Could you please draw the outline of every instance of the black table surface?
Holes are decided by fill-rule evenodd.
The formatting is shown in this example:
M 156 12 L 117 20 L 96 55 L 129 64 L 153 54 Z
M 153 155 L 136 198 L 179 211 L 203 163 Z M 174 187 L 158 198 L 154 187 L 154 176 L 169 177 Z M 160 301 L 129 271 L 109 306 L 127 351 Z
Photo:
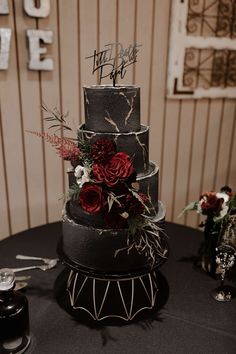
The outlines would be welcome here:
M 169 237 L 170 249 L 170 255 L 168 260 L 160 269 L 160 277 L 166 281 L 165 289 L 161 289 L 157 298 L 158 302 L 162 291 L 166 292 L 166 300 L 158 311 L 154 314 L 124 325 L 114 325 L 76 320 L 60 306 L 55 296 L 55 284 L 65 271 L 64 266 L 59 263 L 57 267 L 49 271 L 34 270 L 17 274 L 32 275 L 24 292 L 29 301 L 30 325 L 32 339 L 31 344 L 26 353 L 48 354 L 97 353 L 117 354 L 125 353 L 131 354 L 136 353 L 185 354 L 223 354 L 236 354 L 236 298 L 226 303 L 218 302 L 211 298 L 211 291 L 219 285 L 218 281 L 193 267 L 192 258 L 196 253 L 203 236 L 201 231 L 168 222 L 165 229 Z M 56 250 L 57 243 L 61 236 L 61 223 L 58 222 L 34 228 L 10 237 L 0 242 L 0 267 L 7 267 L 24 266 L 35 262 L 15 259 L 16 254 L 22 254 L 47 257 L 57 257 Z

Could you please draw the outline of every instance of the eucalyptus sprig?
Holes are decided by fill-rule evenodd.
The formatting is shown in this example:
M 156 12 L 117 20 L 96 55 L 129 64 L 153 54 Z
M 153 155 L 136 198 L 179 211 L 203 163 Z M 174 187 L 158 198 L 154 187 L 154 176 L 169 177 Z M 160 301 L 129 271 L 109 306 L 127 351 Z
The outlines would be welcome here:
M 57 122 L 48 127 L 50 128 L 48 129 L 55 128 L 61 128 L 67 130 L 72 131 L 72 129 L 68 124 L 66 120 L 67 117 L 69 113 L 68 111 L 66 114 L 60 113 L 58 109 L 56 107 L 52 109 L 50 109 L 44 102 L 42 105 L 42 110 L 50 114 L 49 116 L 44 118 L 45 121 L 52 122 Z
M 85 140 L 84 134 L 80 134 L 77 136 L 77 140 L 78 146 L 83 153 L 89 155 L 91 152 L 91 141 L 86 139 Z
M 79 199 L 80 189 L 78 185 L 79 184 L 74 183 L 69 189 L 66 197 L 67 200 L 71 200 L 74 201 Z
M 165 240 L 167 236 L 159 226 L 148 218 L 143 217 L 145 216 L 140 215 L 140 216 L 128 220 L 128 225 L 127 246 L 121 249 L 116 250 L 115 257 L 122 251 L 126 251 L 128 255 L 134 248 L 141 255 L 145 256 L 152 267 L 155 266 L 159 258 L 167 258 L 168 254 L 168 250 L 167 243 Z

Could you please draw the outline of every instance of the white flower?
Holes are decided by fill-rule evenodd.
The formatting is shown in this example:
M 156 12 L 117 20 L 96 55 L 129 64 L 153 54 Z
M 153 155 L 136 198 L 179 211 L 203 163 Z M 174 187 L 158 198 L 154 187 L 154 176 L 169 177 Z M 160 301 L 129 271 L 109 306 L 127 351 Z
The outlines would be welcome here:
M 225 200 L 224 201 L 225 203 L 229 201 L 229 195 L 227 193 L 221 192 L 217 192 L 216 194 L 217 198 L 221 198 Z
M 227 203 L 229 200 L 229 195 L 223 192 L 220 192 L 216 193 L 217 198 L 222 199 L 224 200 L 221 207 L 221 212 L 220 210 L 219 216 L 215 217 L 214 218 L 215 221 L 222 219 L 227 213 L 229 208 L 227 204 Z
M 89 182 L 90 180 L 90 176 L 89 178 L 90 173 L 90 169 L 80 165 L 78 165 L 75 169 L 74 174 L 77 180 L 78 181 L 76 181 L 80 188 L 81 187 L 82 187 L 84 183 Z

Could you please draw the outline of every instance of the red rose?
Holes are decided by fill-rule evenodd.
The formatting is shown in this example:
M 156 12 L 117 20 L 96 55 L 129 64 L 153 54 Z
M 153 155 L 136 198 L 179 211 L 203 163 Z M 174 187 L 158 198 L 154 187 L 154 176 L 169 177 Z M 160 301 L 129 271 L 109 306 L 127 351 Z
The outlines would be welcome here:
M 127 179 L 131 176 L 134 171 L 133 166 L 133 161 L 131 157 L 125 153 L 121 152 L 118 152 L 103 166 L 100 165 L 98 169 L 97 165 L 93 170 L 94 176 L 96 181 L 100 182 L 104 181 L 109 187 L 111 187 L 117 184 L 118 182 L 123 181 Z
M 82 188 L 79 195 L 80 203 L 82 208 L 87 212 L 92 214 L 99 213 L 102 209 L 104 205 L 104 199 L 101 187 L 93 184 L 87 183 L 85 183 Z
M 115 202 L 113 204 L 111 210 L 104 215 L 105 220 L 108 226 L 108 227 L 117 228 L 121 228 L 128 227 L 127 220 L 142 214 L 144 211 L 144 205 L 134 196 L 130 193 L 128 191 L 128 194 L 123 195 L 119 200 L 119 204 Z M 149 200 L 148 197 L 143 194 L 140 194 L 140 196 L 144 202 L 148 200 Z
M 147 197 L 143 194 L 139 193 L 140 196 L 143 201 L 144 202 L 143 203 L 140 201 L 135 197 L 132 195 L 128 195 L 127 194 L 125 203 L 127 212 L 128 212 L 131 217 L 142 214 L 144 211 L 144 205 L 142 204 L 144 203 L 148 200 L 146 200 Z
M 200 205 L 202 212 L 202 214 L 207 215 L 218 215 L 222 207 L 224 200 L 223 198 L 219 198 L 217 197 L 215 192 L 207 192 L 200 197 Z
M 94 164 L 93 167 L 93 174 L 96 181 L 96 182 L 101 183 L 103 183 L 105 179 L 105 176 L 104 169 L 103 165 L 98 164 Z
M 91 151 L 92 159 L 97 163 L 103 163 L 105 162 L 113 156 L 116 152 L 116 147 L 115 142 L 106 138 L 101 138 L 97 140 L 92 144 Z

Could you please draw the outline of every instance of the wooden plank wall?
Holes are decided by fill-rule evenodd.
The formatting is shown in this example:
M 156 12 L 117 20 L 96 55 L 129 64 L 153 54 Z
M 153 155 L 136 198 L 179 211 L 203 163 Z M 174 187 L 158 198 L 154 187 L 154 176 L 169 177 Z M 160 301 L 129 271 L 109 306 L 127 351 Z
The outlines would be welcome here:
M 167 220 L 196 227 L 199 221 L 197 214 L 191 213 L 180 219 L 176 218 L 184 205 L 198 197 L 202 191 L 217 189 L 226 184 L 235 188 L 236 160 L 235 100 L 222 99 L 186 100 L 170 100 L 165 98 L 170 10 L 171 0 L 51 0 L 50 17 L 43 19 L 37 19 L 27 16 L 23 9 L 23 0 L 9 0 L 10 15 L 0 15 L 0 27 L 13 28 L 9 67 L 7 71 L 0 71 L 0 239 L 25 229 L 61 219 L 62 197 L 67 187 L 66 171 L 67 165 L 58 158 L 52 148 L 24 131 L 29 130 L 43 131 L 47 127 L 42 118 L 41 106 L 44 101 L 49 107 L 57 107 L 64 112 L 69 111 L 69 122 L 75 127 L 83 121 L 83 108 L 82 85 L 97 84 L 97 77 L 91 75 L 91 65 L 85 58 L 95 49 L 102 49 L 106 43 L 121 41 L 125 47 L 134 42 L 142 44 L 138 62 L 135 67 L 130 68 L 123 82 L 141 86 L 141 108 L 142 124 L 150 124 L 150 156 L 160 167 L 160 182 L 159 187 L 160 197 L 167 207 Z M 50 72 L 29 71 L 27 67 L 28 53 L 25 31 L 29 29 L 51 29 L 54 33 L 53 45 L 47 45 L 48 51 L 54 62 L 54 70 Z

